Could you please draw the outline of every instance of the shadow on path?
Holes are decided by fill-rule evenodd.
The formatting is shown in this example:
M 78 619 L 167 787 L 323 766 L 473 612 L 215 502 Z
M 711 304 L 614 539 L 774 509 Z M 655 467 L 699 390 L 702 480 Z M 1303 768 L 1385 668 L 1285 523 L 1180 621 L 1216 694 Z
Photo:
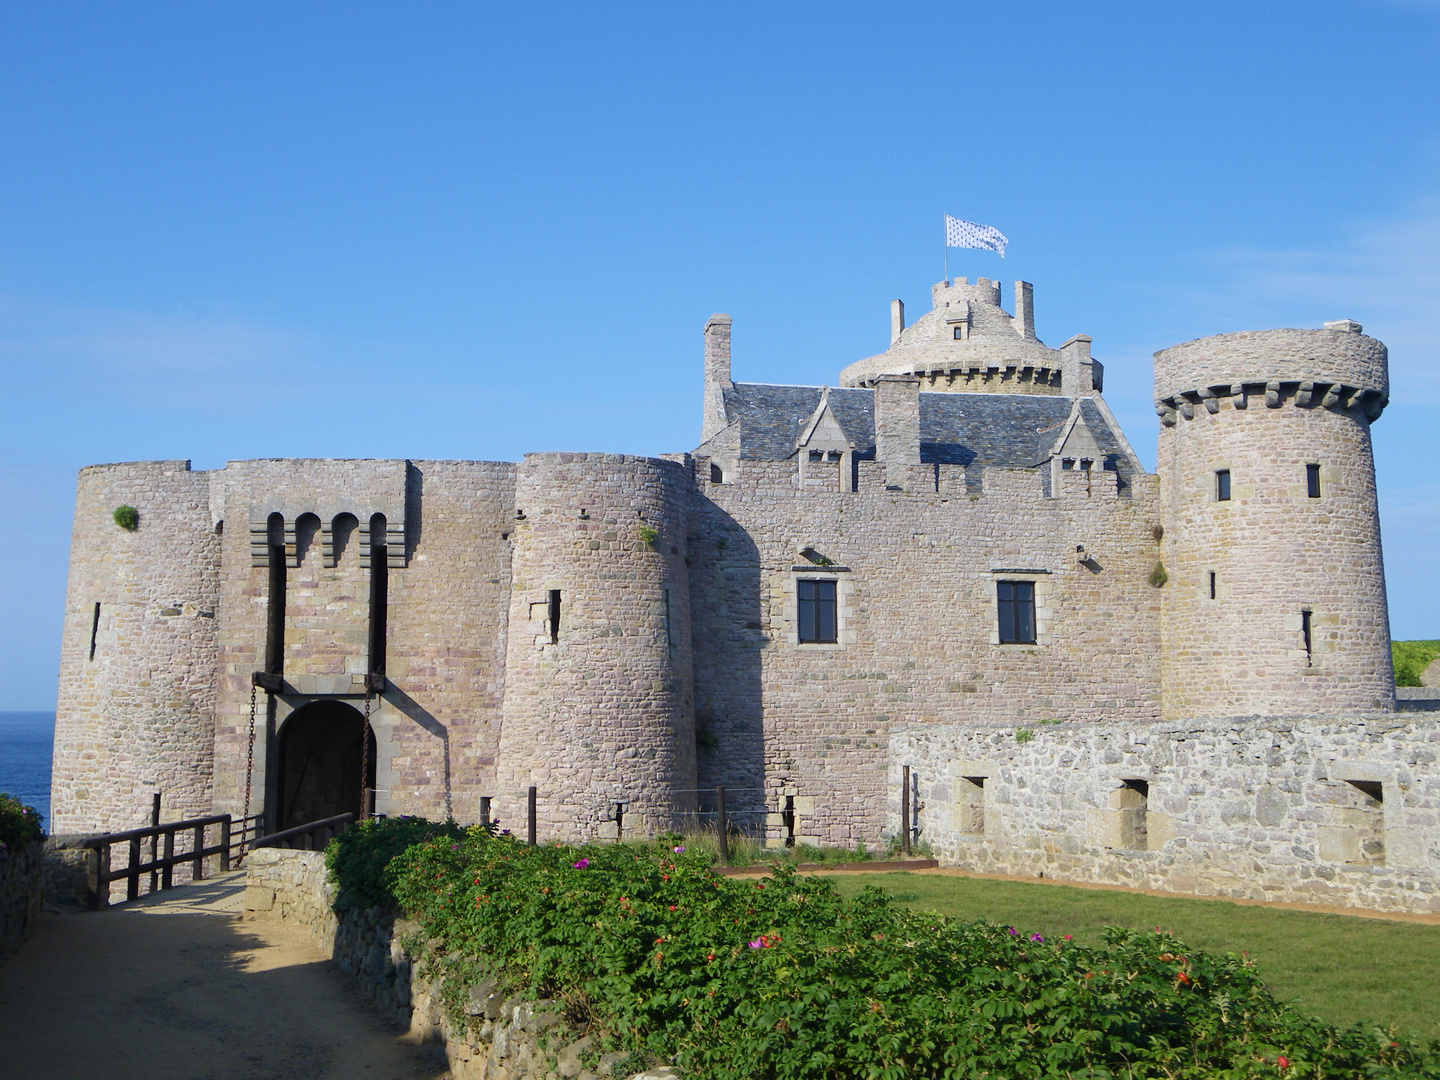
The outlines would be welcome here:
M 244 874 L 232 874 L 96 913 L 44 917 L 33 939 L 0 966 L 0 1080 L 69 1080 L 90 1075 L 122 1080 L 440 1080 L 448 1075 L 443 1058 L 392 1030 L 360 1000 L 355 984 L 332 964 L 319 959 L 307 937 L 282 923 L 240 921 Z

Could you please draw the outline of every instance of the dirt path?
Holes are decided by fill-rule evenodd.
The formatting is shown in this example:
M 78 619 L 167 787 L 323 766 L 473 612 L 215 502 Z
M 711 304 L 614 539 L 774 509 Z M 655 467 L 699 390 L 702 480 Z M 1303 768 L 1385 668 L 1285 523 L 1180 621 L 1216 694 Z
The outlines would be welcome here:
M 448 1075 L 442 1058 L 390 1029 L 360 999 L 354 983 L 333 965 L 320 959 L 306 937 L 279 922 L 240 922 L 244 873 L 178 889 L 100 913 L 46 916 L 35 936 L 0 966 L 0 1080 L 76 1080 L 81 1077 L 146 1080 L 441 1080 Z

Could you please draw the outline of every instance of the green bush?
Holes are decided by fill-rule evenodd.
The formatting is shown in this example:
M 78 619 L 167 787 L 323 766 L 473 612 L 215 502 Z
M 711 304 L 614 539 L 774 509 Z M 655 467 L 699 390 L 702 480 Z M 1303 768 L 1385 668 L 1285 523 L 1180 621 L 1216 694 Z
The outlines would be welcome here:
M 115 509 L 112 516 L 114 521 L 117 526 L 127 531 L 137 531 L 139 522 L 139 512 L 135 507 L 128 505 L 121 505 Z
M 677 845 L 529 846 L 475 828 L 410 848 L 390 862 L 386 877 L 402 908 L 417 917 L 453 977 L 444 998 L 458 1002 L 466 981 L 489 975 L 508 992 L 562 999 L 569 1018 L 593 1024 L 607 1047 L 673 1060 L 687 1076 L 737 1079 L 960 1077 L 1440 1077 L 1440 1046 L 1424 1046 L 1376 1028 L 1338 1029 L 1276 1001 L 1247 960 L 1193 951 L 1168 934 L 1110 930 L 1100 948 L 898 908 L 875 888 L 845 902 L 826 879 L 800 877 L 782 866 L 767 880 L 719 878 L 710 871 L 708 856 Z
M 1394 666 L 1395 682 L 1397 686 L 1417 687 L 1422 685 L 1421 676 L 1425 669 L 1440 653 L 1440 641 L 1392 641 L 1392 657 Z
M 396 905 L 384 871 L 393 858 L 408 848 L 441 837 L 458 839 L 464 833 L 453 822 L 435 823 L 419 817 L 402 816 L 394 818 L 373 819 L 355 824 L 334 838 L 326 847 L 325 858 L 328 875 L 336 887 L 335 911 L 363 910 L 375 907 L 392 908 Z
M 32 807 L 23 804 L 16 798 L 0 791 L 0 850 L 25 847 L 43 837 L 41 814 Z

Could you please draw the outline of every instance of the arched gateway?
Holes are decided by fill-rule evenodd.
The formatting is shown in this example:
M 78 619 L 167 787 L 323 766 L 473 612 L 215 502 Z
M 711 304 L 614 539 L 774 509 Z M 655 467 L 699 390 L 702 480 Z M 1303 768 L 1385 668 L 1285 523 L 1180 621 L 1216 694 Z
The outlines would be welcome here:
M 365 772 L 363 788 L 374 789 L 376 773 L 376 744 L 373 730 L 366 727 L 363 715 L 351 705 L 333 699 L 308 703 L 290 715 L 279 732 L 278 751 L 279 800 L 277 829 L 286 829 L 348 812 L 359 814 L 361 808 L 362 728 L 366 731 L 369 752 L 363 755 Z

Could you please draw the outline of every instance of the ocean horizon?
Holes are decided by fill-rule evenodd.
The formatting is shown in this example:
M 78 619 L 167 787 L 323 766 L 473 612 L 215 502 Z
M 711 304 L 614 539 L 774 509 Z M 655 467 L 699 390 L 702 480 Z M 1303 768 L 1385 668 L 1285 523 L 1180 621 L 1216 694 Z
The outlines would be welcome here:
M 0 711 L 0 790 L 39 810 L 48 833 L 49 827 L 51 767 L 52 763 L 55 711 Z

